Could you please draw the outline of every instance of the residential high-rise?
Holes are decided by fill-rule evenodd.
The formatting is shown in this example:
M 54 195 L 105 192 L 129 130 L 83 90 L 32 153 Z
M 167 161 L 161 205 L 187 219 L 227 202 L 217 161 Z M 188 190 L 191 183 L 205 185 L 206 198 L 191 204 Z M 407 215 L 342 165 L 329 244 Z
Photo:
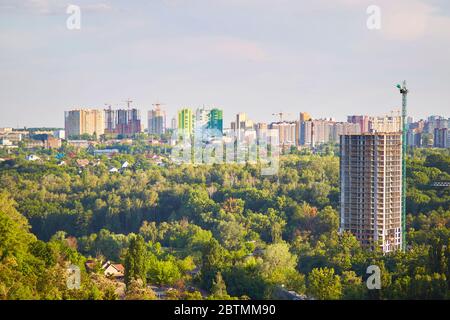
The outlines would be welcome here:
M 306 112 L 301 112 L 300 115 L 300 122 L 307 121 L 311 120 L 312 119 L 310 114 Z
M 358 124 L 360 127 L 360 132 L 363 133 L 369 132 L 369 125 L 370 117 L 366 115 L 353 115 L 347 117 L 347 122 L 349 123 Z
M 247 119 L 247 117 L 246 113 L 240 113 L 236 115 L 235 129 L 238 130 L 244 130 L 242 131 L 253 129 L 253 121 L 249 119 Z
M 238 140 L 242 140 L 245 136 L 245 132 L 248 131 L 254 130 L 254 123 L 252 120 L 248 119 L 246 113 L 240 113 L 236 115 L 236 121 L 231 123 L 231 127 L 233 131 L 234 131 Z
M 198 130 L 204 130 L 208 128 L 209 119 L 210 115 L 210 110 L 203 106 L 202 108 L 198 108 L 196 111 L 195 116 L 195 129 Z
M 222 110 L 217 108 L 213 108 L 210 112 L 209 114 L 209 118 L 208 127 L 210 129 L 217 130 L 221 133 L 223 133 L 223 112 Z
M 340 136 L 342 135 L 355 134 L 361 134 L 361 132 L 360 125 L 355 123 L 341 122 L 336 122 L 331 125 L 329 141 L 335 143 L 339 143 L 340 141 Z
M 339 143 L 339 139 L 340 135 L 349 134 L 361 134 L 360 123 L 352 122 L 337 122 L 333 119 L 311 119 L 308 114 L 307 117 L 301 114 L 300 119 L 308 119 L 306 120 L 300 120 L 297 126 L 298 130 L 297 137 L 299 145 L 313 147 L 326 143 Z
M 297 145 L 296 144 L 296 139 L 297 133 L 296 135 L 297 124 L 296 122 L 282 121 L 284 122 L 279 122 L 271 123 L 270 125 L 270 129 L 274 129 L 278 130 L 279 142 L 280 146 L 284 147 L 282 148 L 293 146 Z
M 172 130 L 176 130 L 177 128 L 177 118 L 174 116 L 171 120 L 171 128 Z
M 84 134 L 93 135 L 99 136 L 104 134 L 105 130 L 104 114 L 103 110 L 83 109 L 73 110 L 65 112 L 65 134 L 66 138 L 70 139 L 72 137 L 78 137 Z
M 187 108 L 184 108 L 178 111 L 178 129 L 180 134 L 192 134 L 194 129 L 194 118 L 192 110 Z
M 111 108 L 111 106 L 109 106 L 109 108 L 104 110 L 105 124 L 105 133 L 108 134 L 113 134 L 115 133 L 116 123 L 116 111 Z
M 134 108 L 132 109 L 119 109 L 115 110 L 110 107 L 104 110 L 105 128 L 105 133 L 112 135 L 120 135 L 125 137 L 140 133 L 142 129 L 139 110 Z
M 166 113 L 165 111 L 161 109 L 160 104 L 155 104 L 155 108 L 154 109 L 149 111 L 148 114 L 148 133 L 154 135 L 161 135 L 165 133 L 166 129 Z
M 297 145 L 301 145 L 302 146 L 306 145 L 306 141 L 309 137 L 310 139 L 311 128 L 309 128 L 309 133 L 306 122 L 312 120 L 312 118 L 310 114 L 306 112 L 301 112 L 297 126 L 297 131 L 298 129 L 297 136 Z
M 380 247 L 383 252 L 388 252 L 402 249 L 402 132 L 396 133 L 378 133 L 355 135 L 341 135 L 340 143 L 340 231 L 349 231 L 354 234 L 364 247 L 371 248 Z
M 400 115 L 395 115 L 395 112 L 391 112 L 391 115 L 373 117 L 365 115 L 354 115 L 346 117 L 348 123 L 358 124 L 360 127 L 360 132 L 363 133 L 386 132 L 398 132 L 402 131 L 402 120 Z
M 441 129 L 444 128 L 449 128 L 449 125 L 450 119 L 444 118 L 445 117 L 434 115 L 436 116 L 429 116 L 427 120 L 425 126 L 424 131 L 431 134 L 434 134 L 434 130 L 437 128 Z
M 266 124 L 268 123 L 257 123 L 254 125 L 256 132 L 256 136 L 257 134 L 258 139 L 263 140 L 263 141 L 266 140 L 268 132 L 269 126 Z
M 236 115 L 235 128 L 236 131 L 243 130 L 245 130 L 246 125 L 247 117 L 246 113 L 240 113 Z
M 448 141 L 449 143 L 448 129 L 446 128 L 435 128 L 434 131 L 434 147 L 437 148 L 446 148 L 449 146 Z
M 132 109 L 122 109 L 116 110 L 116 116 L 115 133 L 122 136 L 131 136 L 138 133 L 142 132 L 142 128 L 141 123 L 139 110 L 134 108 Z
M 391 115 L 380 117 L 370 117 L 369 120 L 369 131 L 367 131 L 371 133 L 378 132 L 402 132 L 402 117 L 399 115 L 395 115 L 392 113 Z M 366 131 L 361 131 L 364 132 L 368 132 Z

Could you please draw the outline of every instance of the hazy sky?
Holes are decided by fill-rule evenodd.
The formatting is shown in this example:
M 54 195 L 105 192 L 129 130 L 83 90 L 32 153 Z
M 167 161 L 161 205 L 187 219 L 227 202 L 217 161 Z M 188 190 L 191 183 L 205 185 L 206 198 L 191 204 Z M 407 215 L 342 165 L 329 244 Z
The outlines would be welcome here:
M 64 126 L 63 110 L 79 107 L 103 108 L 105 103 L 123 107 L 125 99 L 131 98 L 142 113 L 142 119 L 155 101 L 164 102 L 170 118 L 182 106 L 197 107 L 205 104 L 223 107 L 227 126 L 236 112 L 245 111 L 255 121 L 274 121 L 273 112 L 290 112 L 295 119 L 300 111 L 308 111 L 315 117 L 333 117 L 343 121 L 348 114 L 383 114 L 400 106 L 401 97 L 393 85 L 407 78 L 411 91 L 409 102 L 410 114 L 417 118 L 431 114 L 450 115 L 450 5 L 448 0 L 224 0 L 0 0 L 0 126 Z M 68 30 L 66 24 L 68 3 L 79 5 L 82 11 L 81 30 Z M 381 30 L 369 30 L 366 25 L 368 5 L 378 5 L 381 9 Z

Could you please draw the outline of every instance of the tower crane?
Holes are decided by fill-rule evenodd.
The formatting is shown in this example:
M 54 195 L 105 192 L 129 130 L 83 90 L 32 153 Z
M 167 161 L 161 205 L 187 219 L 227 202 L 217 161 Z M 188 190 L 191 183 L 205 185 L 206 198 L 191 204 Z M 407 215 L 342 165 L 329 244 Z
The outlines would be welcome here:
M 130 109 L 131 102 L 132 104 L 133 102 L 133 101 L 129 99 L 124 101 L 127 103 L 127 108 Z
M 406 85 L 406 81 L 403 81 L 402 85 L 398 84 L 396 86 L 399 90 L 402 96 L 402 224 L 401 222 L 402 230 L 402 249 L 405 250 L 406 248 L 406 147 L 407 129 L 408 131 L 407 124 L 407 96 L 409 92 Z

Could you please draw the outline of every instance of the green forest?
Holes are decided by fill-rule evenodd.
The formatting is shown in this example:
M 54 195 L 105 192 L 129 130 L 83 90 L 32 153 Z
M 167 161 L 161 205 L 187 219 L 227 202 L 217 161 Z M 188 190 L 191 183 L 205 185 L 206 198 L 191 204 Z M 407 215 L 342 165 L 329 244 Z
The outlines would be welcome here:
M 387 254 L 363 249 L 352 233 L 339 233 L 339 158 L 330 147 L 320 154 L 296 151 L 281 156 L 278 176 L 261 176 L 261 167 L 249 164 L 194 165 L 156 164 L 143 154 L 132 150 L 114 156 L 97 158 L 83 150 L 66 159 L 63 166 L 55 156 L 57 152 L 39 151 L 40 161 L 26 161 L 23 149 L 12 155 L 0 154 L 5 160 L 0 163 L 0 299 L 104 299 L 158 299 L 152 287 L 171 287 L 166 299 L 280 299 L 284 291 L 291 291 L 310 299 L 450 299 L 450 187 L 433 187 L 435 181 L 450 181 L 450 150 L 424 149 L 410 150 L 407 161 L 407 251 Z M 123 264 L 125 271 L 123 293 L 118 293 L 116 283 L 101 272 L 100 263 L 107 260 Z M 73 263 L 81 268 L 81 288 L 76 290 L 66 287 L 66 266 Z M 366 285 L 368 265 L 380 266 L 382 289 L 369 291 Z M 111 173 L 110 167 L 120 167 L 126 160 L 130 165 L 126 169 Z M 86 260 L 94 260 L 97 264 L 93 271 L 86 270 Z M 88 159 L 90 164 L 81 168 L 76 164 L 76 159 Z

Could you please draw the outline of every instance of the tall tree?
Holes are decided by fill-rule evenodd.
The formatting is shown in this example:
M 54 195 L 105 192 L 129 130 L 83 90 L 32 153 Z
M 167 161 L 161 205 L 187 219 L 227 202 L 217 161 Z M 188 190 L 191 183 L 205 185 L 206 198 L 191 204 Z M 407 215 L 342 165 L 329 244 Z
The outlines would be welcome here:
M 132 280 L 136 280 L 140 279 L 145 286 L 147 278 L 147 262 L 146 264 L 147 251 L 145 242 L 142 236 L 138 235 L 131 238 L 129 247 L 125 257 L 125 281 L 128 286 Z

